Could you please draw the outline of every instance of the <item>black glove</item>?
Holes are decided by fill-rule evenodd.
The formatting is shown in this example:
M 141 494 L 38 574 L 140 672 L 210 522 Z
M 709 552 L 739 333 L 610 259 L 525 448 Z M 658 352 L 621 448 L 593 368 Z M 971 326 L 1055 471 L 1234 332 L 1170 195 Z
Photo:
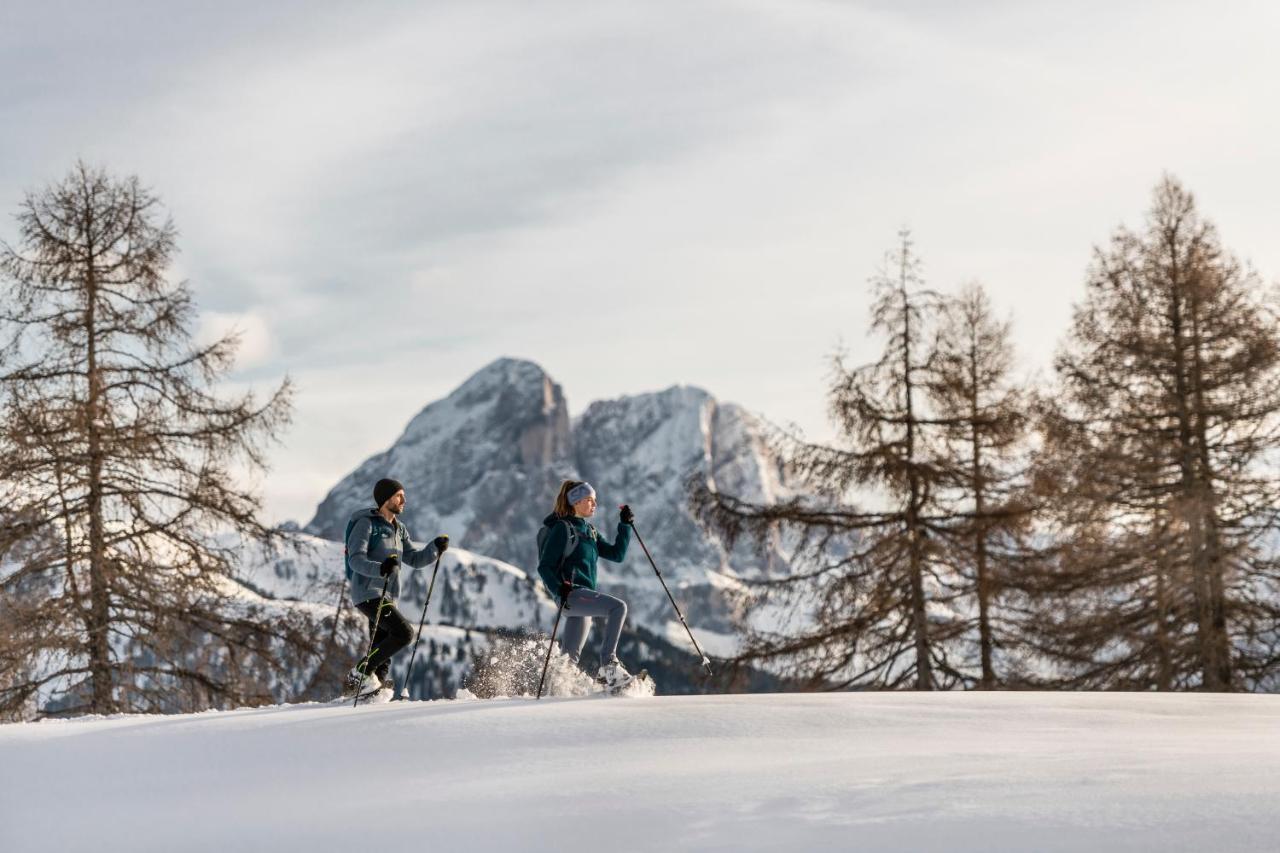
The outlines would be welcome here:
M 631 525 L 634 521 L 634 514 L 629 505 L 623 505 L 620 509 L 620 513 L 619 517 L 622 524 Z
M 400 557 L 394 554 L 385 559 L 380 566 L 380 575 L 385 578 L 393 572 L 399 567 Z
M 574 587 L 571 581 L 566 579 L 561 581 L 558 596 L 562 606 L 566 609 L 570 609 L 568 602 L 569 596 Z
M 441 554 L 448 548 L 449 542 L 449 535 L 440 535 L 433 540 L 433 543 L 438 553 Z

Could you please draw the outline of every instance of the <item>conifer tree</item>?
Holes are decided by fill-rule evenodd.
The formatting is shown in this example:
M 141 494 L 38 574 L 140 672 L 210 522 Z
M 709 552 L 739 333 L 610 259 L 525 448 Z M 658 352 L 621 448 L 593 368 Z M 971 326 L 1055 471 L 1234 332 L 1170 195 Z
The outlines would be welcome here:
M 1275 635 L 1280 601 L 1274 545 L 1278 494 L 1274 466 L 1280 437 L 1280 325 L 1257 276 L 1222 247 L 1215 228 L 1198 214 L 1192 195 L 1168 176 L 1156 188 L 1145 232 L 1119 229 L 1106 249 L 1097 251 L 1084 301 L 1076 308 L 1072 329 L 1056 361 L 1058 386 L 1047 409 L 1039 481 L 1061 540 L 1043 599 L 1043 649 L 1059 662 L 1067 685 L 1132 689 L 1251 689 L 1276 677 Z
M 271 699 L 276 679 L 291 658 L 313 653 L 310 627 L 241 603 L 231 595 L 232 551 L 223 535 L 269 543 L 277 535 L 260 520 L 258 497 L 241 483 L 242 473 L 264 468 L 264 449 L 289 420 L 291 389 L 287 380 L 262 400 L 218 394 L 213 384 L 232 366 L 237 343 L 233 335 L 199 347 L 192 343 L 193 302 L 187 284 L 168 280 L 177 231 L 137 178 L 119 179 L 80 163 L 60 182 L 26 196 L 17 213 L 18 241 L 0 246 L 3 348 L 0 352 L 0 620 L 1 712 L 20 716 L 55 713 L 181 710 Z
M 971 284 L 947 305 L 930 374 L 930 399 L 943 430 L 945 451 L 941 456 L 950 472 L 946 502 L 953 516 L 937 527 L 946 543 L 946 553 L 960 586 L 957 592 L 971 602 L 978 653 L 978 686 L 989 690 L 1001 683 L 994 664 L 997 644 L 1012 654 L 1019 632 L 1020 616 L 1013 608 L 1021 578 L 1020 566 L 1027 561 L 1028 550 L 1024 542 L 1031 512 L 1022 475 L 1028 427 L 1028 395 L 1012 381 L 1014 354 L 1010 339 L 1010 323 L 995 320 L 988 297 L 980 285 Z
M 691 504 L 704 522 L 730 539 L 749 535 L 762 542 L 780 535 L 795 543 L 796 560 L 808 569 L 760 585 L 762 597 L 755 604 L 789 616 L 779 627 L 751 631 L 742 661 L 766 661 L 815 687 L 880 686 L 928 690 L 962 683 L 964 676 L 952 663 L 948 651 L 965 632 L 937 529 L 947 468 L 939 464 L 941 432 L 927 408 L 932 337 L 940 298 L 925 288 L 908 233 L 902 232 L 897 250 L 889 255 L 885 272 L 876 278 L 871 330 L 886 336 L 886 346 L 877 362 L 851 370 L 837 357 L 829 407 L 844 442 L 837 447 L 794 441 L 779 448 L 793 479 L 808 486 L 819 498 L 757 505 L 694 482 Z M 872 510 L 858 506 L 858 501 L 877 504 Z

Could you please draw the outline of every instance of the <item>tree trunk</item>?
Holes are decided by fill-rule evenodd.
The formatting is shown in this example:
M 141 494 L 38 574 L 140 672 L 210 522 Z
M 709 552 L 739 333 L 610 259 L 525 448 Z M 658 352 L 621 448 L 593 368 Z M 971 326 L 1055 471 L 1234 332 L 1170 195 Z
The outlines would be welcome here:
M 990 598 L 991 594 L 987 563 L 987 534 L 985 522 L 985 485 L 982 474 L 982 449 L 980 437 L 980 429 L 978 358 L 976 343 L 971 342 L 969 363 L 970 373 L 970 433 L 972 466 L 971 475 L 974 498 L 974 513 L 975 529 L 974 536 L 976 585 L 979 613 L 979 628 L 981 667 L 980 689 L 995 689 L 996 681 L 993 663 L 993 638 L 990 623 Z
M 923 533 L 920 518 L 921 500 L 919 476 L 915 466 L 915 430 L 916 422 L 913 398 L 913 374 L 911 356 L 911 308 L 908 296 L 906 277 L 906 250 L 904 246 L 901 277 L 901 291 L 903 306 L 903 369 L 906 426 L 905 455 L 909 485 L 909 500 L 906 516 L 911 594 L 911 610 L 916 652 L 916 687 L 920 690 L 933 690 L 933 678 L 924 585 Z
M 1175 403 L 1178 431 L 1180 486 L 1177 503 L 1179 516 L 1187 531 L 1187 555 L 1191 576 L 1197 623 L 1197 655 L 1202 675 L 1202 688 L 1212 691 L 1221 690 L 1213 652 L 1211 599 L 1208 580 L 1204 531 L 1205 497 L 1197 469 L 1198 457 L 1191 415 L 1192 397 L 1186 353 L 1186 324 L 1183 312 L 1181 285 L 1174 240 L 1170 237 L 1168 249 L 1171 255 L 1170 315 L 1175 376 Z
M 88 483 L 87 506 L 89 526 L 88 549 L 90 600 L 90 623 L 88 627 L 89 666 L 91 683 L 91 709 L 93 713 L 106 714 L 114 711 L 113 691 L 110 654 L 110 607 L 108 569 L 105 552 L 102 482 L 103 453 L 101 443 L 101 381 L 97 360 L 97 327 L 96 323 L 97 293 L 95 270 L 96 257 L 91 244 L 86 263 L 86 296 L 85 325 L 87 340 L 87 378 L 88 390 L 85 410 L 88 451 Z M 92 234 L 93 221 L 90 217 L 86 223 L 86 233 Z
M 1201 302 L 1194 290 L 1191 295 L 1192 375 L 1194 389 L 1195 423 L 1201 485 L 1201 509 L 1205 535 L 1203 562 L 1207 585 L 1209 632 L 1206 638 L 1208 649 L 1205 685 L 1210 690 L 1232 690 L 1232 666 L 1225 612 L 1225 585 L 1213 466 L 1209 455 L 1208 422 L 1209 413 L 1204 397 L 1203 343 L 1200 320 Z
M 1171 691 L 1173 687 L 1173 672 L 1172 652 L 1169 631 L 1169 598 L 1167 574 L 1162 565 L 1155 566 L 1157 612 L 1156 635 L 1157 670 L 1156 679 L 1157 690 L 1165 692 Z

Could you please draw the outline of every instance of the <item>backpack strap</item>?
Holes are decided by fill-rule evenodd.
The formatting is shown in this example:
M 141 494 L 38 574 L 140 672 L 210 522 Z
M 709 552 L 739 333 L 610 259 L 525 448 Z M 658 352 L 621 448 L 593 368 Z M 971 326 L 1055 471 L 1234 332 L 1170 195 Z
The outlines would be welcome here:
M 356 521 L 354 517 L 348 521 L 344 535 L 343 543 L 344 545 L 344 574 L 349 582 L 354 574 L 349 562 L 350 553 L 348 543 L 349 538 Z M 374 524 L 371 524 L 369 541 L 372 542 L 373 528 Z M 366 551 L 368 546 L 368 541 L 366 544 Z
M 560 560 L 557 567 L 557 574 L 563 578 L 562 572 L 564 563 L 576 548 L 578 540 L 578 535 L 576 530 L 572 524 L 566 520 L 561 519 L 561 523 L 565 525 L 566 529 L 566 544 Z

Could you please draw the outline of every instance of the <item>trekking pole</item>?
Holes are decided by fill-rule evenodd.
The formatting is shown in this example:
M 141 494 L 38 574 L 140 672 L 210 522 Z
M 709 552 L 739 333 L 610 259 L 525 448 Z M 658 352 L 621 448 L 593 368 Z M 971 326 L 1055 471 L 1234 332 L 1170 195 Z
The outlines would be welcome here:
M 337 631 L 337 627 L 340 621 L 347 595 L 347 584 L 345 580 L 338 586 L 339 592 L 338 601 L 335 613 L 334 622 L 334 626 L 332 634 L 336 635 Z M 331 635 L 331 643 L 333 638 Z
M 338 601 L 330 636 L 327 644 L 324 648 L 320 664 L 317 670 L 316 677 L 318 678 L 332 648 L 335 644 L 342 615 L 347 596 L 347 585 L 344 579 L 338 586 L 339 592 Z
M 670 600 L 677 615 L 689 636 L 701 659 L 701 664 L 706 670 L 709 677 L 713 674 L 711 668 L 710 661 L 700 648 L 686 621 L 650 553 L 635 527 L 634 523 L 631 523 L 632 529 L 647 558 Z
M 401 695 L 401 700 L 406 699 L 411 681 L 412 669 L 421 633 L 433 591 L 443 552 L 439 552 L 437 557 L 423 608 L 422 614 L 415 639 L 412 653 L 406 674 L 405 685 Z
M 345 580 L 339 583 L 339 598 L 330 635 L 326 643 L 322 648 L 316 668 L 306 686 L 298 696 L 302 697 L 313 696 L 326 674 L 326 669 L 335 645 L 346 598 L 346 590 L 347 586 Z
M 567 601 L 567 595 L 561 602 L 557 614 L 550 640 L 548 650 L 544 664 L 536 698 L 540 700 L 554 644 L 559 622 Z
M 379 625 L 382 611 L 384 606 L 390 578 L 389 573 L 384 582 L 371 633 L 369 648 L 368 652 L 357 668 L 362 676 L 367 675 L 366 667 L 375 650 L 374 643 Z M 353 708 L 357 707 L 360 696 L 358 687 L 353 704 Z

